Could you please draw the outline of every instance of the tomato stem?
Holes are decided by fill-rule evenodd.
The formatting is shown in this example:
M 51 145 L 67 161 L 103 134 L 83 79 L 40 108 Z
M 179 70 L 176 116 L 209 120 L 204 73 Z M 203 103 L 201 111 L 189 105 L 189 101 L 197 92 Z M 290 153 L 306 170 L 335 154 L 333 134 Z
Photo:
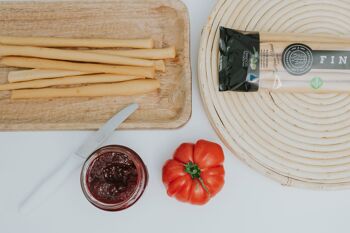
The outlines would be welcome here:
M 201 185 L 206 192 L 210 194 L 209 190 L 208 189 L 204 183 L 204 182 L 200 175 L 201 173 L 201 171 L 197 164 L 196 164 L 192 162 L 187 162 L 189 163 L 185 164 L 185 172 L 189 174 L 190 175 L 192 179 L 198 179 Z
M 186 164 L 185 165 L 185 172 L 186 172 L 191 175 L 192 180 L 193 179 L 198 178 L 200 178 L 200 175 L 201 171 L 197 164 L 192 163 L 194 162 L 190 162 Z
M 205 191 L 209 194 L 210 194 L 210 193 L 207 187 L 204 183 L 203 179 L 201 177 L 197 179 L 199 180 L 199 181 Z

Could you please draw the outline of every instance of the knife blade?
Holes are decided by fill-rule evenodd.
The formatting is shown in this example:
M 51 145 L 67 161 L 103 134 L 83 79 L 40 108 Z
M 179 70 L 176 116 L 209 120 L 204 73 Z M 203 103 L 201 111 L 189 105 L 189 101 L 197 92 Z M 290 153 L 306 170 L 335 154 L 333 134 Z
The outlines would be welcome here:
M 138 105 L 134 103 L 128 106 L 119 112 L 114 116 L 97 131 L 87 138 L 78 149 L 77 151 L 73 153 L 69 156 L 59 165 L 53 170 L 42 180 L 35 187 L 26 197 L 19 205 L 19 212 L 25 214 L 30 212 L 41 204 L 51 196 L 54 192 L 58 190 L 60 186 L 64 183 L 69 176 L 80 167 L 81 167 L 87 157 L 101 146 L 113 133 L 118 126 L 123 122 L 133 113 L 138 109 Z
M 86 159 L 89 155 L 100 147 L 113 133 L 118 126 L 123 122 L 134 112 L 138 109 L 138 105 L 134 103 L 125 108 L 119 112 L 107 122 L 96 132 L 86 139 L 84 142 L 75 153 L 80 157 L 84 159 Z

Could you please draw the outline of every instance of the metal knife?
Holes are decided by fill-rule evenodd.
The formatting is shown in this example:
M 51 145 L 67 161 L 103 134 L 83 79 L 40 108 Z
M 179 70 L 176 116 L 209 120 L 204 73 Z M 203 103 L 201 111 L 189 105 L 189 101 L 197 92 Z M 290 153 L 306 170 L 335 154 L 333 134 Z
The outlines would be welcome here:
M 114 116 L 97 131 L 87 138 L 77 151 L 72 154 L 62 163 L 58 166 L 35 187 L 19 206 L 19 211 L 22 213 L 28 213 L 33 210 L 50 197 L 53 193 L 59 189 L 59 188 L 74 171 L 81 167 L 90 154 L 96 150 L 112 135 L 116 128 L 123 122 L 133 113 L 138 109 L 138 104 L 132 104 L 119 112 Z

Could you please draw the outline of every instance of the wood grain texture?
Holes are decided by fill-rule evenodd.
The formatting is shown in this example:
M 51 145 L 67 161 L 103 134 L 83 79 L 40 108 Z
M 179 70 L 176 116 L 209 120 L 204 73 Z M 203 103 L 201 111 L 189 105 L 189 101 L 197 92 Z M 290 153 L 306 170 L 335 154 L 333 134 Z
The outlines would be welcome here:
M 26 1 L 20 2 L 0 1 L 0 34 L 8 36 L 43 36 L 81 38 L 104 38 L 131 39 L 152 37 L 155 41 L 156 48 L 176 46 L 177 50 L 177 59 L 166 61 L 167 72 L 156 74 L 161 83 L 160 91 L 141 96 L 125 97 L 67 98 L 36 100 L 10 100 L 10 92 L 0 92 L 0 130 L 64 130 L 97 129 L 114 114 L 131 102 L 136 102 L 140 104 L 140 109 L 127 120 L 121 127 L 130 129 L 141 128 L 178 128 L 187 122 L 191 115 L 191 73 L 189 59 L 189 21 L 187 9 L 179 0 L 110 0 L 84 1 L 67 0 L 63 1 Z M 0 71 L 0 83 L 6 83 L 7 72 L 18 69 L 1 66 Z

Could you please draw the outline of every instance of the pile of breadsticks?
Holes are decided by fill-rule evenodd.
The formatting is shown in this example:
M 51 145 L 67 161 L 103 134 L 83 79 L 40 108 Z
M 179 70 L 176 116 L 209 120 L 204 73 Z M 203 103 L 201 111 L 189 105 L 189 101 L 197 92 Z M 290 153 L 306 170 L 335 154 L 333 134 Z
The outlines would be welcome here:
M 110 39 L 78 39 L 68 38 L 18 37 L 0 36 L 0 63 L 5 66 L 25 68 L 25 70 L 13 71 L 8 72 L 8 83 L 0 84 L 0 91 L 11 91 L 11 99 L 74 97 L 118 96 L 135 95 L 151 92 L 160 88 L 160 84 L 156 77 L 156 71 L 165 72 L 165 64 L 164 59 L 172 59 L 176 57 L 175 47 L 155 49 L 153 39 L 130 39 L 126 40 Z

